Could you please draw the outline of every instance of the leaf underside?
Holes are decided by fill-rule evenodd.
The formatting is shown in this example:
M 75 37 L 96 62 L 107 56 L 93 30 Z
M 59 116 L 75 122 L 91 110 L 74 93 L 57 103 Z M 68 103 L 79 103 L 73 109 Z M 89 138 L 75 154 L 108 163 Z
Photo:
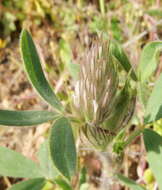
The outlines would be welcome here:
M 39 161 L 41 170 L 43 174 L 46 179 L 51 179 L 51 180 L 56 178 L 59 174 L 57 170 L 54 166 L 50 156 L 49 149 L 49 143 L 50 142 L 46 141 L 40 146 L 40 148 L 37 154 L 38 156 Z
M 5 176 L 13 177 L 18 178 L 37 178 L 42 177 L 42 175 L 39 167 L 36 163 L 31 160 L 28 159 L 19 153 L 9 149 L 5 147 L 0 146 L 0 175 Z
M 44 187 L 45 183 L 45 179 L 43 178 L 37 178 L 35 179 L 31 179 L 18 183 L 14 185 L 10 188 L 7 190 L 40 190 Z
M 143 135 L 144 133 L 144 140 L 145 146 L 147 153 L 147 158 L 149 165 L 149 166 L 153 173 L 157 181 L 159 186 L 159 190 L 162 190 L 162 136 L 161 136 L 157 133 L 154 131 L 149 129 L 145 129 Z
M 145 124 L 153 122 L 162 118 L 162 73 L 159 78 L 156 82 L 152 92 L 148 100 L 146 107 L 146 112 L 144 118 L 144 122 Z
M 155 70 L 157 66 L 157 57 L 159 53 L 162 49 L 162 41 L 153 41 L 155 42 L 151 42 L 146 45 L 143 50 L 140 58 L 140 62 L 138 66 L 138 74 L 139 78 L 142 83 L 148 80 L 151 75 L 152 75 Z

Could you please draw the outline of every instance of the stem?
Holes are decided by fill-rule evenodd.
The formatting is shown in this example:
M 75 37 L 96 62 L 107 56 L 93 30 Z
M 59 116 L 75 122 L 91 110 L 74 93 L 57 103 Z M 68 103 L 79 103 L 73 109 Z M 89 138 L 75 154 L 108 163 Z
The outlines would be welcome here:
M 4 180 L 8 188 L 10 188 L 12 186 L 10 180 L 9 181 L 8 177 L 3 177 Z
M 83 0 L 77 0 L 77 5 L 80 9 L 83 5 Z
M 103 15 L 105 14 L 105 0 L 99 0 L 99 5 L 102 16 Z
M 133 132 L 128 138 L 125 143 L 123 148 L 124 148 L 128 145 L 138 136 L 143 132 L 144 128 L 144 126 L 141 127 L 141 128 Z
M 116 173 L 118 173 L 121 167 L 122 163 L 122 157 L 113 152 L 112 145 L 110 145 L 107 151 L 108 152 L 97 152 L 97 155 L 102 164 L 102 174 L 99 180 L 100 182 L 100 189 L 105 190 L 112 190 L 116 189 L 115 186 L 117 184 Z

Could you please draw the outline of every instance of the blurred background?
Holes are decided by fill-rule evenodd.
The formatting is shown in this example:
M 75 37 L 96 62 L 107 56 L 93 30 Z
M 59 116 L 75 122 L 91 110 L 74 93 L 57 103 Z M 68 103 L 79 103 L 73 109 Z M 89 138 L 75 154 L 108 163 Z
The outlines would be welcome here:
M 162 39 L 162 1 L 158 0 L 0 0 L 0 109 L 35 110 L 50 109 L 37 95 L 30 85 L 24 72 L 19 49 L 19 39 L 22 28 L 26 28 L 30 31 L 37 46 L 42 62 L 45 73 L 56 93 L 65 105 L 68 104 L 69 98 L 73 91 L 74 82 L 69 72 L 68 63 L 72 61 L 74 64 L 89 46 L 91 40 L 101 33 L 114 39 L 120 43 L 127 53 L 135 68 L 138 64 L 141 51 L 144 45 L 150 41 Z M 41 144 L 47 136 L 50 123 L 40 125 L 36 128 L 30 128 L 26 127 L 22 129 L 5 127 L 0 127 L 0 145 L 6 146 L 13 149 L 34 160 L 36 160 L 35 154 Z M 139 136 L 127 149 L 124 157 L 123 166 L 123 173 L 136 181 L 144 183 L 147 188 L 152 190 L 155 182 L 145 160 L 144 148 L 142 140 Z M 84 151 L 81 160 L 87 168 L 87 181 L 94 189 L 98 189 L 99 183 L 96 179 L 102 174 L 102 164 L 91 151 Z M 0 190 L 4 190 L 22 179 L 13 179 L 5 177 L 0 177 Z M 134 129 L 136 125 L 136 120 L 134 120 L 130 130 Z M 128 189 L 118 185 L 115 190 Z M 156 72 L 158 76 L 162 66 L 162 64 Z M 138 114 L 140 114 L 140 107 L 137 106 Z M 157 126 L 162 124 L 155 123 Z M 50 190 L 50 188 L 45 189 Z

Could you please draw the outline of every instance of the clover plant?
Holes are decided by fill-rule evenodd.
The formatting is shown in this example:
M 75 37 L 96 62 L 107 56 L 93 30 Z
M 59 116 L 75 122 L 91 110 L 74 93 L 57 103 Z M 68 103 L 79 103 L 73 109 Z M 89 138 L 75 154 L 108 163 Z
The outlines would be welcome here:
M 14 185 L 9 190 L 37 190 L 44 189 L 48 183 L 57 184 L 60 188 L 65 190 L 80 189 L 82 184 L 86 182 L 84 170 L 80 170 L 77 152 L 79 152 L 79 147 L 76 148 L 76 141 L 79 137 L 84 136 L 85 141 L 93 146 L 96 151 L 101 152 L 109 151 L 108 147 L 113 147 L 113 151 L 118 158 L 122 158 L 123 152 L 126 146 L 131 143 L 134 138 L 143 132 L 144 141 L 147 154 L 147 160 L 152 171 L 158 183 L 160 190 L 162 190 L 162 182 L 161 178 L 162 166 L 162 137 L 156 132 L 150 129 L 146 129 L 154 122 L 162 118 L 162 75 L 160 75 L 151 92 L 148 88 L 149 81 L 157 66 L 157 56 L 162 47 L 162 42 L 152 42 L 145 46 L 142 52 L 137 71 L 134 70 L 126 54 L 119 44 L 112 40 L 104 40 L 99 38 L 86 53 L 79 64 L 68 63 L 69 69 L 76 82 L 74 92 L 72 97 L 70 115 L 69 108 L 65 107 L 56 95 L 45 77 L 37 51 L 31 36 L 27 30 L 23 30 L 21 34 L 20 43 L 22 57 L 26 73 L 33 87 L 38 93 L 51 107 L 52 111 L 39 110 L 37 111 L 20 111 L 0 110 L 0 124 L 6 126 L 19 126 L 19 127 L 36 125 L 47 122 L 51 122 L 51 128 L 48 139 L 42 144 L 37 154 L 39 163 L 37 163 L 12 150 L 1 146 L 0 149 L 0 175 L 18 178 L 27 178 L 27 180 Z M 144 115 L 143 121 L 133 133 L 127 136 L 126 131 L 134 112 L 137 99 L 139 99 L 141 104 L 143 105 Z M 137 190 L 143 190 L 146 188 L 127 178 L 114 169 L 113 175 L 117 179 L 132 189 Z M 73 185 L 72 180 L 78 173 L 81 177 L 77 185 Z M 73 132 L 77 130 L 79 132 L 74 135 Z M 149 93 L 149 96 L 144 96 Z M 63 59 L 67 57 L 62 56 Z

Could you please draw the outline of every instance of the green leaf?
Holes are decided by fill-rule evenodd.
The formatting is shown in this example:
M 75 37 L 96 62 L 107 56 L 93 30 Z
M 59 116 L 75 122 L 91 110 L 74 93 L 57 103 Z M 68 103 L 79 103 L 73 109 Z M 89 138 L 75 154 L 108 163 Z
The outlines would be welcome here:
M 53 179 L 57 177 L 58 176 L 58 172 L 56 168 L 54 166 L 50 156 L 48 143 L 50 142 L 46 141 L 41 145 L 41 146 L 38 152 L 38 157 L 41 169 L 43 174 L 45 178 L 49 179 Z
M 25 126 L 36 125 L 53 120 L 59 117 L 59 114 L 55 113 L 56 112 L 42 111 L 16 111 L 4 110 L 0 110 L 0 125 L 15 126 Z
M 55 183 L 60 187 L 61 187 L 62 190 L 74 190 L 72 188 L 64 179 L 58 178 L 59 179 L 55 179 Z
M 146 13 L 151 16 L 155 16 L 159 18 L 162 18 L 162 9 L 149 9 L 151 10 L 147 10 Z
M 110 43 L 110 50 L 113 56 L 118 60 L 121 65 L 125 70 L 128 74 L 131 70 L 131 74 L 130 75 L 133 80 L 137 81 L 137 77 L 135 72 L 127 56 L 122 48 L 117 42 L 114 41 Z
M 66 118 L 59 118 L 54 124 L 51 130 L 50 139 L 50 149 L 51 157 L 53 161 L 55 166 L 61 173 L 61 174 L 69 179 L 75 174 L 76 166 L 76 152 L 75 143 L 72 131 L 71 126 L 69 122 Z
M 44 178 L 37 178 L 35 179 L 30 179 L 19 183 L 14 185 L 10 188 L 7 190 L 40 190 L 44 187 L 45 183 L 46 182 Z
M 69 71 L 69 72 L 74 79 L 78 79 L 80 67 L 79 64 L 73 63 L 72 62 L 72 52 L 70 46 L 68 42 L 62 39 L 61 39 L 59 43 L 60 49 L 60 56 L 62 61 L 66 66 Z
M 125 83 L 124 87 L 123 87 L 117 97 L 110 116 L 106 122 L 105 120 L 105 128 L 107 127 L 109 131 L 116 132 L 127 126 L 128 123 L 132 117 L 132 116 L 134 112 L 136 100 L 136 89 L 132 89 L 130 85 L 130 81 L 128 79 Z
M 147 190 L 145 188 L 139 185 L 134 181 L 120 174 L 117 174 L 117 178 L 125 185 L 128 187 L 133 190 Z
M 9 149 L 5 147 L 0 146 L 0 175 L 5 176 L 14 177 L 31 178 L 35 178 L 42 177 L 42 175 L 40 169 L 36 163 L 31 160 L 28 159 L 19 153 Z
M 152 92 L 150 96 L 146 107 L 146 111 L 144 119 L 145 124 L 158 120 L 161 118 L 162 118 L 162 73 L 159 78 L 156 82 Z
M 139 83 L 138 86 L 138 93 L 139 99 L 143 106 L 143 108 L 146 108 L 148 100 L 150 96 L 150 88 L 147 83 Z
M 159 190 L 162 190 L 162 137 L 157 133 L 149 129 L 145 129 L 144 132 L 144 142 L 147 153 L 147 158 L 149 165 L 149 166 L 153 173 L 157 181 L 159 186 Z
M 86 183 L 86 181 L 87 171 L 85 167 L 83 167 L 80 172 L 79 181 L 79 186 L 80 188 L 82 184 Z
M 142 83 L 148 80 L 148 78 L 152 75 L 155 70 L 157 66 L 157 57 L 162 49 L 162 42 L 160 41 L 156 41 L 154 42 L 148 43 L 143 49 L 140 59 L 140 62 L 138 68 L 138 76 L 139 78 Z
M 46 79 L 43 72 L 38 54 L 32 38 L 28 32 L 29 31 L 23 30 L 21 34 L 21 39 L 20 43 L 23 61 L 24 61 L 25 68 L 27 72 L 29 78 L 32 84 L 37 91 L 44 100 L 46 101 L 56 109 L 58 110 L 62 110 L 63 108 L 60 102 L 57 98 L 49 84 Z

